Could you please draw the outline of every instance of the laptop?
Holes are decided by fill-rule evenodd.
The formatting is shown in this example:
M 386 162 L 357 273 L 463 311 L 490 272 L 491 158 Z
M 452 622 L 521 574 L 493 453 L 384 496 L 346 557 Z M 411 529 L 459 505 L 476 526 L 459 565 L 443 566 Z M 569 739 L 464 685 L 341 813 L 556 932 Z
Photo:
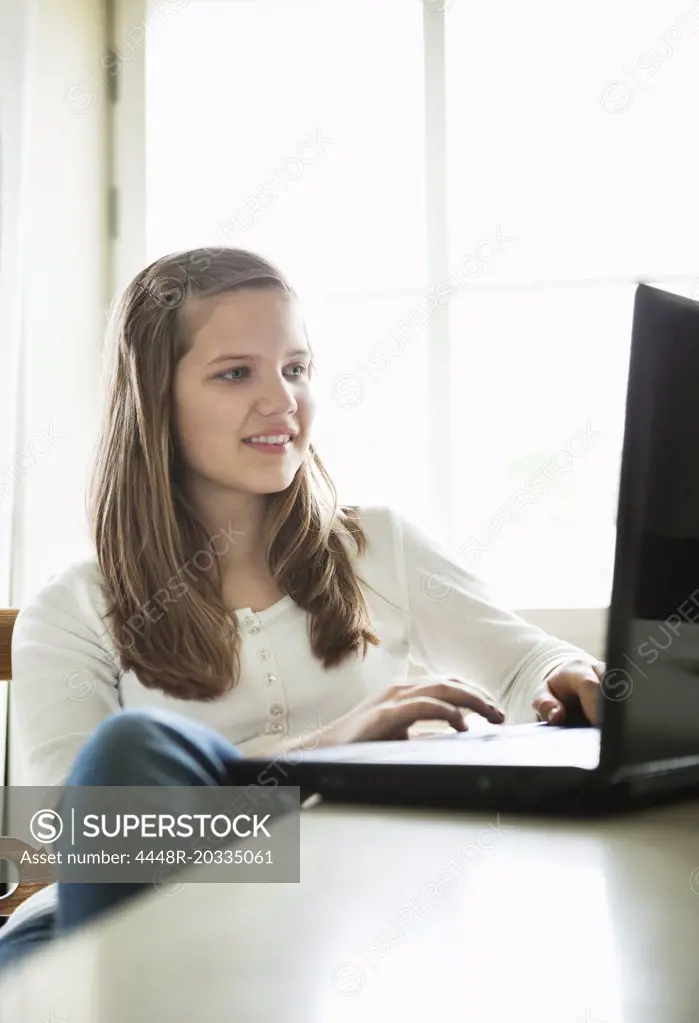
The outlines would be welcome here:
M 699 793 L 699 303 L 641 283 L 635 293 L 618 507 L 614 573 L 606 643 L 606 672 L 600 692 L 601 727 L 592 727 L 581 717 L 562 727 L 539 724 L 470 727 L 468 732 L 418 739 L 366 742 L 291 753 L 273 760 L 252 758 L 237 765 L 251 783 L 299 785 L 303 793 L 319 793 L 325 801 L 519 810 L 527 812 L 600 812 Z

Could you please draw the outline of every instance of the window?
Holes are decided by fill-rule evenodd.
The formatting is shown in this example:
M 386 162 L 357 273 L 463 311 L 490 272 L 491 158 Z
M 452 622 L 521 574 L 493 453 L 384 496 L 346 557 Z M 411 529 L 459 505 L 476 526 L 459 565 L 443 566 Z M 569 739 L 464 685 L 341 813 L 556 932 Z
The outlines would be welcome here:
M 424 192 L 424 153 L 421 6 L 402 0 L 275 0 L 190 0 L 148 43 L 146 57 L 147 246 L 149 258 L 188 244 L 237 244 L 271 254 L 304 294 L 419 291 L 425 287 Z
M 452 390 L 453 434 L 460 439 L 453 453 L 454 493 L 461 554 L 514 605 L 542 607 L 555 593 L 558 607 L 603 607 L 609 600 L 614 548 L 617 486 L 633 296 L 632 285 L 589 287 L 489 289 L 468 293 L 454 304 L 452 323 Z
M 446 20 L 449 265 L 466 284 L 451 306 L 452 412 L 455 543 L 476 571 L 488 577 L 505 599 L 519 607 L 605 607 L 611 595 L 617 497 L 634 288 L 638 279 L 690 295 L 698 254 L 699 208 L 689 200 L 698 160 L 691 137 L 691 98 L 699 82 L 693 36 L 699 29 L 699 15 L 671 26 L 661 2 L 589 4 L 575 17 L 553 0 L 495 5 L 475 0 L 453 5 Z
M 303 0 L 298 3 L 194 1 L 152 34 L 146 53 L 146 259 L 184 246 L 233 244 L 259 251 L 275 261 L 305 298 L 309 334 L 319 368 L 319 450 L 343 498 L 364 503 L 394 503 L 427 525 L 431 519 L 429 491 L 418 483 L 429 472 L 429 414 L 420 392 L 427 392 L 427 361 L 425 348 L 396 359 L 389 353 L 377 363 L 379 349 L 391 344 L 391 332 L 426 290 L 422 16 L 419 4 L 388 0 Z M 395 363 L 390 373 L 382 371 L 387 358 Z
M 522 608 L 605 608 L 610 598 L 619 464 L 634 288 L 639 279 L 699 298 L 699 206 L 692 200 L 699 156 L 693 144 L 693 97 L 699 84 L 699 13 L 668 15 L 662 0 L 622 0 L 613 6 L 594 0 L 573 16 L 553 0 L 491 4 L 481 0 L 190 0 L 151 4 L 141 55 L 122 62 L 122 109 L 116 123 L 144 123 L 144 240 L 133 231 L 134 265 L 178 248 L 229 243 L 259 250 L 280 265 L 303 296 L 319 370 L 319 447 L 345 501 L 391 502 L 438 535 L 467 566 L 486 578 L 508 602 Z M 125 44 L 141 0 L 121 0 L 117 36 Z M 134 142 L 122 139 L 121 167 Z M 126 187 L 137 191 L 132 162 Z

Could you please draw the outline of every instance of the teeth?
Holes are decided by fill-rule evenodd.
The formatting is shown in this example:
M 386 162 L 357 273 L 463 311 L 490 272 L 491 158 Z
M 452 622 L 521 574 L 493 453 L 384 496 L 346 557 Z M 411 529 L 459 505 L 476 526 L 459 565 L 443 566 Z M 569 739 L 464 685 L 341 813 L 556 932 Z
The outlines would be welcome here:
M 284 435 L 269 436 L 259 437 L 261 436 L 248 438 L 245 440 L 249 443 L 285 444 L 292 438 L 287 434 Z

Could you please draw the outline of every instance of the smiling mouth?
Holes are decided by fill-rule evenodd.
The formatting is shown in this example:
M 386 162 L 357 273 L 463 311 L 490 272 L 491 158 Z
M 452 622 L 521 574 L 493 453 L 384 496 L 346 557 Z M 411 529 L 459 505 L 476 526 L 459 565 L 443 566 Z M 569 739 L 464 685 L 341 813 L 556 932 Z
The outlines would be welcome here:
M 249 438 L 245 438 L 242 442 L 251 445 L 256 445 L 283 446 L 289 443 L 294 439 L 293 435 L 287 433 L 285 434 L 263 436 L 254 436 Z

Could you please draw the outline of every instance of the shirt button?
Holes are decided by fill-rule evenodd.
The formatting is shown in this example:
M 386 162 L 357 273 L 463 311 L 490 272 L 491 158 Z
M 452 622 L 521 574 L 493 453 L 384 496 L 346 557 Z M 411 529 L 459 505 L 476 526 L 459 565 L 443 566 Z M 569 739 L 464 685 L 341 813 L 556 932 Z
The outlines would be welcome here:
M 271 684 L 276 681 L 276 676 L 273 674 L 269 673 L 265 673 L 264 677 L 265 681 L 269 684 Z
M 282 732 L 283 730 L 283 725 L 278 723 L 277 723 L 270 725 L 270 731 L 276 733 Z
M 266 661 L 270 656 L 270 651 L 265 649 L 258 651 L 258 658 L 262 661 Z
M 272 704 L 269 709 L 270 713 L 275 716 L 279 716 L 283 713 L 284 709 L 283 705 L 279 704 Z
M 253 624 L 255 620 L 252 616 L 248 615 L 245 619 L 244 621 L 246 625 L 251 625 Z
M 251 634 L 255 634 L 259 632 L 260 632 L 260 627 L 256 625 L 253 625 L 249 630 Z

